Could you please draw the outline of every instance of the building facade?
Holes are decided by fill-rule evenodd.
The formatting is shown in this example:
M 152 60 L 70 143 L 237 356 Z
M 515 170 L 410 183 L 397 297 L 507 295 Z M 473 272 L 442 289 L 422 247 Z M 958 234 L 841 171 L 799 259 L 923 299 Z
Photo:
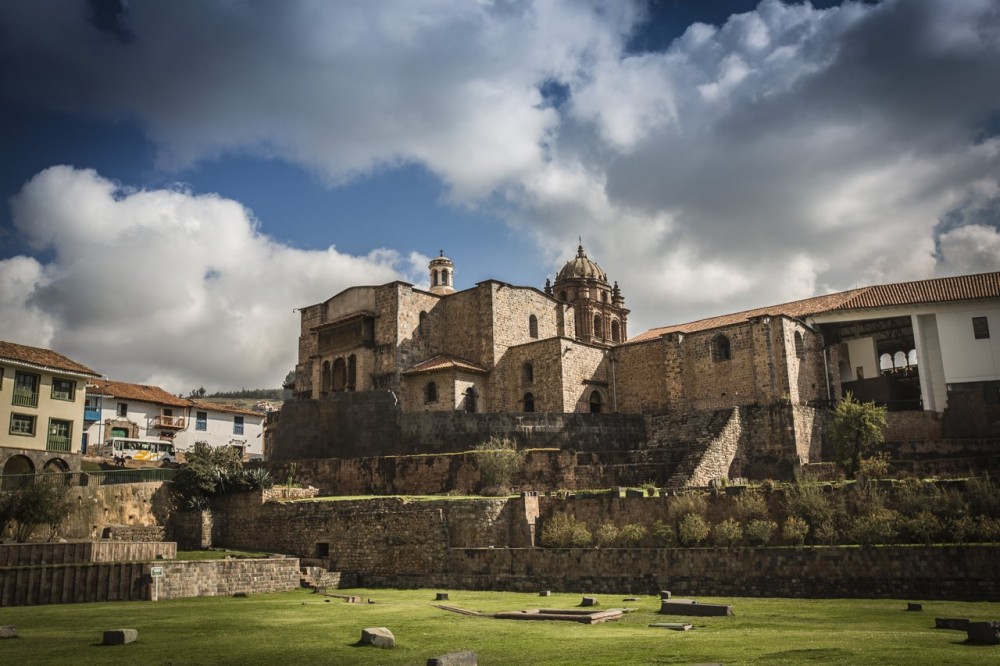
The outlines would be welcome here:
M 95 371 L 51 350 L 0 341 L 0 423 L 4 424 L 0 436 L 0 470 L 4 475 L 31 474 L 40 471 L 64 471 L 78 469 L 84 430 L 84 404 L 87 384 L 100 376 Z

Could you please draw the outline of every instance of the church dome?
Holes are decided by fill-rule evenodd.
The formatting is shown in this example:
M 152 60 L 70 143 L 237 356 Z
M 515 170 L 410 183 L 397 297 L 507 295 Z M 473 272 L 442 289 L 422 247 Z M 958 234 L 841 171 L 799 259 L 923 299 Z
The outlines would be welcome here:
M 577 256 L 565 264 L 563 268 L 558 272 L 556 279 L 556 283 L 566 280 L 583 278 L 588 279 L 595 279 L 603 282 L 607 282 L 607 274 L 601 269 L 599 265 L 587 257 L 581 244 L 578 248 Z

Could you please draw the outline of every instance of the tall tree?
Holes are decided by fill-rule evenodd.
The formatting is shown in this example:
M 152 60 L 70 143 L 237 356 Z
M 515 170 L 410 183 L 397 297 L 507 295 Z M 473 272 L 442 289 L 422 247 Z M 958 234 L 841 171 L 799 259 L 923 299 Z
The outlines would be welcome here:
M 851 392 L 847 392 L 844 397 L 834 410 L 829 434 L 838 462 L 852 478 L 856 476 L 862 457 L 872 453 L 875 447 L 884 442 L 886 425 L 886 407 L 877 405 L 873 402 L 860 402 L 855 399 Z

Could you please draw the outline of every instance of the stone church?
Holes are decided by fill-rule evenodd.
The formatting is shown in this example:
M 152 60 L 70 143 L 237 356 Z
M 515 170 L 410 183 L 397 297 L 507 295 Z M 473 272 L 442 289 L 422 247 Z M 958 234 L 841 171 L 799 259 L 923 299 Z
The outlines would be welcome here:
M 455 290 L 455 264 L 442 254 L 430 261 L 429 291 L 401 282 L 349 288 L 326 301 L 303 308 L 293 400 L 285 403 L 275 441 L 275 458 L 330 457 L 461 450 L 491 434 L 511 434 L 524 446 L 583 447 L 584 433 L 603 432 L 593 446 L 629 450 L 679 445 L 685 428 L 702 434 L 717 422 L 716 439 L 745 440 L 753 430 L 762 444 L 782 449 L 771 457 L 792 469 L 821 458 L 822 414 L 848 391 L 890 409 L 890 437 L 925 440 L 1000 436 L 1000 338 L 992 335 L 1000 326 L 1000 272 L 866 287 L 654 329 L 630 337 L 624 293 L 581 246 L 543 290 L 489 279 L 464 290 Z M 724 459 L 736 460 L 743 444 L 728 444 Z

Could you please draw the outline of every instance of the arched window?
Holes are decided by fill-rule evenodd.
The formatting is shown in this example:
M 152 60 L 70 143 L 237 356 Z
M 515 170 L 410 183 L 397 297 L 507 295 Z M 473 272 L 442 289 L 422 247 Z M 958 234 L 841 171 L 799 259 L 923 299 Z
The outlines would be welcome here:
M 524 382 L 529 383 L 533 382 L 534 377 L 533 374 L 533 365 L 530 361 L 524 363 L 522 367 L 523 378 Z
M 600 392 L 596 389 L 590 394 L 589 403 L 589 409 L 590 413 L 602 413 L 603 398 Z
M 345 360 L 341 357 L 335 360 L 332 367 L 332 391 L 342 391 L 346 388 L 347 372 L 347 366 Z
M 538 321 L 536 316 L 533 314 L 529 316 L 528 324 L 529 326 L 529 336 L 532 338 L 538 338 Z
M 593 329 L 595 338 L 603 338 L 603 323 L 600 315 L 594 316 L 594 324 Z
M 476 413 L 477 407 L 476 393 L 473 387 L 469 387 L 465 392 L 464 407 L 464 411 L 468 413 Z
M 604 303 L 608 303 L 608 293 L 606 292 L 602 292 L 602 300 Z
M 805 350 L 804 341 L 801 332 L 795 330 L 794 336 L 794 340 L 795 354 L 798 359 L 805 359 Z
M 347 388 L 352 391 L 356 389 L 356 356 L 352 354 L 348 357 L 347 366 Z
M 880 357 L 880 371 L 889 371 L 893 370 L 893 363 L 892 356 L 888 353 L 883 353 Z
M 422 336 L 427 335 L 427 327 L 426 320 L 428 316 L 427 311 L 420 311 L 419 315 L 418 334 Z
M 893 367 L 899 369 L 907 367 L 907 354 L 901 351 L 897 351 L 893 356 Z
M 431 271 L 432 279 L 432 286 L 438 286 L 439 284 L 439 275 L 437 270 L 436 269 Z
M 450 286 L 452 283 L 452 271 L 447 269 L 442 272 L 442 281 L 445 286 Z
M 621 338 L 620 325 L 617 320 L 612 320 L 611 325 L 611 337 L 612 341 L 616 343 L 621 342 Z
M 523 402 L 523 406 L 524 412 L 534 412 L 535 410 L 534 396 L 530 391 L 524 394 Z
M 321 390 L 324 394 L 330 391 L 332 387 L 332 380 L 330 363 L 328 360 L 323 362 L 321 372 Z
M 427 382 L 425 389 L 425 402 L 429 403 L 438 402 L 438 394 L 437 387 L 435 382 Z
M 917 354 L 915 349 L 911 349 L 908 353 L 907 358 L 908 364 L 912 367 L 916 367 L 918 364 Z
M 731 359 L 731 347 L 729 338 L 719 333 L 712 341 L 712 355 L 713 361 L 725 361 Z

